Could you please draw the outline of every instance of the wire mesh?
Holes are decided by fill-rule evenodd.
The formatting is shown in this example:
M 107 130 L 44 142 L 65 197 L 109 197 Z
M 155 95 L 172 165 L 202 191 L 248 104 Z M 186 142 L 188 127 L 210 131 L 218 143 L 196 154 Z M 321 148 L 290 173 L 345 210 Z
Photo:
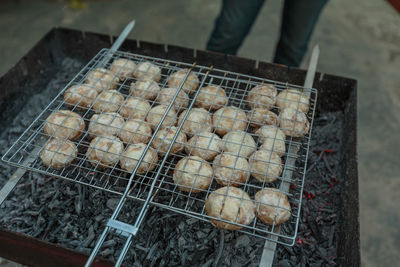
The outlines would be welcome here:
M 151 199 L 150 204 L 203 220 L 213 220 L 214 224 L 225 221 L 225 226 L 259 237 L 287 245 L 293 245 L 297 233 L 310 137 L 317 96 L 317 90 L 213 68 L 117 51 L 103 68 L 113 70 L 116 76 L 109 75 L 109 71 L 96 70 L 107 54 L 109 49 L 103 49 L 88 63 L 52 101 L 8 150 L 2 159 L 12 165 L 122 195 L 128 183 L 132 169 L 143 146 L 136 143 L 147 143 L 165 109 L 160 105 L 168 105 L 175 91 L 170 86 L 178 87 L 180 80 L 170 78 L 173 73 L 188 68 L 192 70 L 165 121 L 166 128 L 159 131 L 133 180 L 128 197 L 140 201 L 145 201 L 154 180 L 157 194 Z M 274 135 L 264 136 L 257 129 L 264 124 L 263 118 L 269 118 L 270 123 L 279 123 L 278 116 L 253 113 L 250 108 L 262 97 L 248 98 L 248 92 L 258 85 L 273 85 L 278 93 L 293 88 L 298 94 L 310 89 L 309 106 L 303 116 L 302 105 L 298 99 L 282 99 L 294 109 L 296 124 L 282 130 L 289 135 L 281 139 L 276 130 Z M 244 203 L 251 202 L 256 213 L 260 212 L 260 203 L 253 198 L 261 190 L 274 190 L 278 190 L 279 198 L 277 204 L 268 204 L 278 212 L 286 209 L 280 204 L 286 194 L 291 206 L 290 217 L 279 234 L 274 232 L 277 223 L 265 224 L 256 215 L 249 221 L 244 222 L 240 219 L 246 212 Z M 222 216 L 210 216 L 205 209 L 206 200 L 212 192 L 222 195 L 222 206 L 237 202 L 236 213 L 230 218 Z M 227 196 L 227 191 L 220 193 L 213 192 L 224 186 L 228 189 L 236 187 L 241 189 L 239 196 Z M 75 99 L 67 96 L 68 92 L 83 85 L 85 94 Z M 195 94 L 201 80 L 205 86 L 214 86 L 217 90 Z M 176 128 L 181 122 L 183 127 L 170 151 L 165 151 L 176 132 Z M 278 115 L 281 110 L 274 102 L 263 107 Z M 190 109 L 186 120 L 181 120 L 190 101 L 195 101 L 195 108 Z M 168 159 L 157 178 L 161 159 L 167 153 Z M 279 192 L 283 182 L 291 183 L 289 192 Z M 61 137 L 60 145 L 53 147 L 46 141 Z M 300 146 L 299 154 L 293 155 L 288 152 L 292 146 Z M 221 153 L 231 159 L 228 165 L 221 164 Z M 289 166 L 285 163 L 289 157 L 296 158 L 296 166 Z M 309 123 L 309 127 L 301 129 L 301 123 L 302 115 Z M 272 144 L 273 150 L 265 150 L 260 147 L 266 142 Z M 77 151 L 65 150 L 66 143 L 75 145 Z M 261 150 L 263 157 L 255 161 L 253 153 Z M 294 171 L 291 180 L 284 179 L 287 171 Z M 217 169 L 231 177 L 216 177 Z M 304 131 L 304 136 L 294 137 L 297 131 Z M 281 172 L 270 174 L 270 170 L 282 168 Z M 46 166 L 42 160 L 46 155 L 50 157 Z M 275 143 L 284 143 L 284 148 L 275 146 Z M 279 162 L 273 159 L 276 152 L 279 156 Z M 24 160 L 32 156 L 37 158 L 33 161 Z M 218 111 L 223 106 L 228 112 Z M 257 171 L 257 164 L 262 166 L 261 171 Z M 78 120 L 74 114 L 80 115 Z

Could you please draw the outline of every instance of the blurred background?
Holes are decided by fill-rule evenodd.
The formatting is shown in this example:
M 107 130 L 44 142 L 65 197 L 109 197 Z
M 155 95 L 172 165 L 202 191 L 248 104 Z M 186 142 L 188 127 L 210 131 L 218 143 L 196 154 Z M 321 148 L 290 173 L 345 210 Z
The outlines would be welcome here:
M 400 129 L 400 13 L 385 0 L 330 0 L 322 13 L 311 40 L 310 47 L 318 42 L 321 50 L 318 71 L 358 79 L 358 144 L 361 238 L 361 257 L 364 266 L 394 266 L 400 262 L 400 232 L 398 228 L 400 221 L 400 211 L 397 207 L 400 203 L 400 142 L 398 141 Z M 2 0 L 0 4 L 0 76 L 6 72 L 46 33 L 53 27 L 59 26 L 114 35 L 118 35 L 124 26 L 132 19 L 136 19 L 136 25 L 129 37 L 141 40 L 204 49 L 223 1 L 216 0 L 158 1 L 142 0 L 52 1 Z M 239 56 L 271 62 L 279 33 L 282 0 L 267 0 L 264 5 L 250 33 L 239 51 Z M 308 53 L 301 67 L 306 68 Z

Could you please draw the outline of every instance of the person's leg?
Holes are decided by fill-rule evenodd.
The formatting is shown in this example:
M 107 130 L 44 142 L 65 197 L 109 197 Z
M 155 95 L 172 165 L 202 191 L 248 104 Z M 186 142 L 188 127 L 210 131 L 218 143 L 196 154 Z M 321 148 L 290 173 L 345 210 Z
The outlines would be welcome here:
M 282 22 L 280 38 L 276 49 L 274 61 L 275 63 L 284 64 L 290 66 L 299 66 L 307 49 L 308 44 L 315 25 L 324 6 L 328 0 L 285 0 L 284 8 L 282 18 Z
M 235 55 L 254 22 L 263 4 L 264 0 L 224 0 L 223 5 L 207 45 L 207 50 L 222 52 L 222 53 Z

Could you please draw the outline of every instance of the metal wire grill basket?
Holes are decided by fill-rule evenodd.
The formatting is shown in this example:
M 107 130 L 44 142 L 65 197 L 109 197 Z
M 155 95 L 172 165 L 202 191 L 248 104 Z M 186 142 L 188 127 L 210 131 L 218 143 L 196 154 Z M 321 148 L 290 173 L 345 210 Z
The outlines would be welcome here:
M 238 187 L 248 194 L 251 200 L 243 200 L 243 195 L 237 198 L 240 206 L 246 201 L 250 201 L 258 207 L 254 197 L 258 191 L 268 188 L 276 188 L 280 193 L 280 197 L 287 194 L 291 207 L 291 215 L 279 233 L 275 229 L 277 224 L 267 225 L 255 216 L 249 224 L 242 224 L 238 219 L 228 220 L 207 215 L 205 209 L 205 202 L 211 192 L 221 187 L 213 173 L 210 184 L 198 190 L 192 186 L 186 187 L 184 192 L 173 180 L 177 162 L 192 153 L 194 148 L 186 143 L 177 144 L 187 148 L 176 151 L 171 148 L 161 152 L 171 142 L 165 139 L 159 140 L 158 146 L 149 147 L 159 155 L 148 164 L 155 166 L 133 176 L 127 197 L 144 203 L 152 191 L 154 196 L 150 199 L 149 204 L 164 208 L 203 220 L 212 219 L 229 223 L 245 233 L 287 245 L 293 245 L 296 237 L 299 218 L 308 152 L 317 94 L 317 90 L 289 84 L 216 69 L 211 66 L 201 66 L 117 51 L 109 58 L 109 49 L 103 49 L 69 82 L 25 131 L 5 154 L 2 159 L 12 165 L 51 176 L 86 185 L 117 194 L 123 195 L 132 173 L 122 168 L 120 164 L 121 154 L 115 155 L 119 160 L 105 168 L 98 163 L 92 164 L 86 156 L 93 136 L 87 129 L 94 112 L 94 104 L 83 107 L 80 102 L 72 105 L 66 103 L 64 97 L 66 90 L 72 86 L 85 83 L 89 73 L 100 66 L 109 69 L 116 59 L 128 59 L 134 61 L 137 65 L 142 62 L 150 62 L 162 70 L 158 85 L 161 90 L 169 87 L 168 80 L 172 73 L 185 68 L 189 69 L 199 78 L 199 87 L 194 90 L 186 90 L 188 96 L 186 105 L 177 92 L 173 103 L 163 103 L 176 110 L 177 128 L 181 133 L 185 133 L 183 125 L 191 119 L 182 115 L 182 111 L 186 109 L 192 111 L 195 106 L 201 105 L 198 99 L 198 89 L 212 84 L 225 91 L 228 101 L 225 106 L 234 106 L 246 112 L 246 117 L 239 117 L 240 110 L 236 112 L 237 119 L 246 125 L 242 130 L 252 136 L 257 150 L 259 150 L 262 140 L 251 123 L 253 114 L 250 110 L 248 91 L 260 84 L 273 85 L 279 93 L 288 89 L 309 93 L 309 109 L 305 114 L 309 123 L 308 131 L 304 136 L 295 138 L 288 135 L 284 140 L 286 153 L 282 153 L 282 173 L 275 178 L 273 182 L 259 181 L 249 174 L 244 181 L 238 182 Z M 44 133 L 45 122 L 50 115 L 60 110 L 70 110 L 81 115 L 86 125 L 84 129 L 74 129 L 80 132 L 80 136 L 72 141 L 77 147 L 77 155 L 69 166 L 56 169 L 44 165 L 40 157 L 46 141 L 55 136 Z M 111 81 L 112 87 L 121 94 L 126 101 L 135 89 L 136 78 L 130 76 L 118 81 Z M 248 144 L 241 142 L 228 144 L 220 135 L 221 143 L 228 150 L 235 145 L 241 149 L 247 148 Z M 147 100 L 151 109 L 161 103 L 160 93 L 154 100 Z M 219 164 L 209 160 L 200 159 L 201 164 L 216 168 Z M 299 147 L 299 151 L 296 155 L 288 152 L 293 145 Z M 290 189 L 287 193 L 281 190 L 283 183 L 290 183 Z M 114 104 L 112 97 L 103 103 L 105 107 Z M 212 118 L 215 109 L 202 110 Z M 206 122 L 197 122 L 200 129 L 207 129 Z M 153 124 L 153 136 L 162 130 Z M 271 111 L 279 114 L 279 107 L 273 104 Z M 286 163 L 290 157 L 297 163 L 293 166 Z M 127 121 L 135 116 L 134 112 L 123 118 Z M 128 141 L 124 141 L 124 151 L 132 144 Z M 270 159 L 265 157 L 265 163 L 274 166 Z M 116 112 L 121 112 L 122 105 L 118 104 Z M 121 132 L 121 128 L 116 128 L 116 135 Z M 184 91 L 180 83 L 178 91 Z M 227 187 L 233 186 L 227 179 Z M 272 139 L 278 143 L 276 134 Z M 248 160 L 249 154 L 242 157 Z M 199 180 L 202 176 L 194 174 Z M 199 134 L 189 138 L 198 138 Z M 183 81 L 188 81 L 188 74 Z M 167 161 L 161 162 L 165 156 Z M 290 179 L 286 178 L 289 171 Z M 226 193 L 223 198 L 226 202 Z M 214 128 L 211 133 L 216 133 Z M 226 119 L 223 115 L 220 119 Z

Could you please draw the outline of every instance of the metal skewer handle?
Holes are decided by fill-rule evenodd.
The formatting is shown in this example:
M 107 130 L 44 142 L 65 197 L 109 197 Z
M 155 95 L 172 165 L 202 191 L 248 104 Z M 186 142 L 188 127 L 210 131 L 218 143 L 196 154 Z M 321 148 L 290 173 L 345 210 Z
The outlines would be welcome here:
M 151 185 L 149 192 L 135 223 L 132 225 L 116 220 L 125 202 L 133 179 L 154 139 L 161 127 L 163 122 L 167 116 L 168 113 L 173 106 L 188 77 L 193 69 L 189 69 L 165 112 L 162 117 L 144 151 L 139 159 L 137 164 L 130 177 L 130 179 L 125 191 L 111 217 L 108 222 L 106 227 L 91 254 L 85 266 L 90 266 L 105 240 L 108 233 L 111 229 L 114 229 L 123 232 L 128 236 L 126 241 L 115 265 L 120 267 L 132 242 L 132 238 L 137 232 L 149 208 L 149 203 L 154 196 L 153 191 L 156 183 L 165 164 L 178 135 L 179 134 L 186 119 L 195 102 L 200 90 L 197 90 L 195 95 L 188 108 L 175 134 L 172 139 L 170 144 L 161 164 L 160 165 Z M 203 78 L 200 87 L 202 87 L 210 71 L 208 71 Z
M 285 193 L 289 192 L 290 183 L 298 156 L 298 152 L 300 149 L 300 144 L 294 144 L 289 147 L 289 151 L 288 155 L 292 155 L 287 159 L 286 168 L 284 172 L 284 179 L 282 183 L 281 182 L 280 192 Z M 320 51 L 319 46 L 318 44 L 314 46 L 309 64 L 304 85 L 304 93 L 309 99 L 315 75 Z M 263 251 L 259 266 L 262 267 L 272 266 L 277 244 L 278 243 L 266 240 Z M 274 232 L 278 234 L 280 233 L 281 227 L 277 225 Z M 278 236 L 273 236 L 272 239 L 278 239 Z M 303 194 L 301 189 L 300 196 Z M 304 179 L 303 182 L 304 185 Z M 297 234 L 297 228 L 296 231 Z

